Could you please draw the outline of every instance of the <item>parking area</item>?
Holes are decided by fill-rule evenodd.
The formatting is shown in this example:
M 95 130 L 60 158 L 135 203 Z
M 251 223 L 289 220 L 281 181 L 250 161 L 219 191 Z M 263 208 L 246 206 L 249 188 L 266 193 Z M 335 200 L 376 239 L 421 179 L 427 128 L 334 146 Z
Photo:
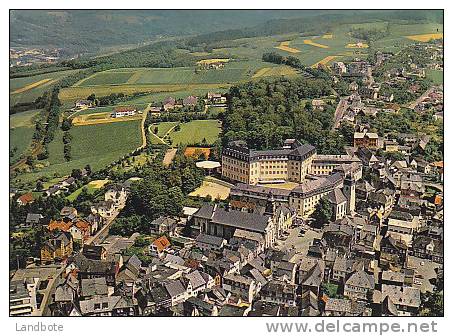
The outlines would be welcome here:
M 282 250 L 286 250 L 295 249 L 298 256 L 297 259 L 302 259 L 307 253 L 308 249 L 314 238 L 320 239 L 322 237 L 322 233 L 313 230 L 302 226 L 298 226 L 290 229 L 289 234 L 287 238 L 282 240 L 277 240 L 277 249 Z M 306 232 L 302 235 L 299 234 L 302 228 Z

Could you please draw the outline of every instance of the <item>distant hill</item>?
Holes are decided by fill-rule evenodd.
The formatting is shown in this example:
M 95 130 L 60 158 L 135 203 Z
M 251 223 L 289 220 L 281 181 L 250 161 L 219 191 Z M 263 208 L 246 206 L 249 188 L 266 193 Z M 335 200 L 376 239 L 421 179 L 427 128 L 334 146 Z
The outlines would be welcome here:
M 200 10 L 59 10 L 55 11 L 43 10 L 11 10 L 10 15 L 10 42 L 12 47 L 52 47 L 63 48 L 69 55 L 101 52 L 115 46 L 132 46 L 165 38 L 200 35 L 209 41 L 225 38 L 265 35 L 276 33 L 283 33 L 289 30 L 298 31 L 310 24 L 314 30 L 317 21 L 315 17 L 320 17 L 324 24 L 329 20 L 335 21 L 345 17 L 356 19 L 384 19 L 392 17 L 399 19 L 407 19 L 442 20 L 442 11 L 391 11 L 361 10 Z

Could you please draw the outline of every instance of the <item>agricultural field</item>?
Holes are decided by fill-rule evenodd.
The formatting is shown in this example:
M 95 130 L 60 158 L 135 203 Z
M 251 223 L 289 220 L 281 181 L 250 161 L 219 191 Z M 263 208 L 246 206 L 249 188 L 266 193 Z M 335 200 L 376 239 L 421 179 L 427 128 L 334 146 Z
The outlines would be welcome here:
M 265 67 L 260 69 L 256 72 L 253 74 L 252 78 L 268 77 L 283 76 L 295 76 L 299 73 L 293 68 L 288 66 L 278 66 L 276 67 Z
M 97 73 L 82 80 L 75 84 L 74 86 L 84 86 L 99 85 L 103 85 L 104 83 L 108 83 L 112 85 L 119 84 L 123 84 L 127 82 L 136 72 L 128 70 L 120 71 L 121 70 L 113 72 L 111 71 L 106 71 Z
M 80 194 L 83 190 L 85 187 L 88 194 L 93 194 L 98 190 L 102 188 L 106 183 L 110 182 L 110 180 L 106 179 L 102 180 L 96 180 L 92 181 L 78 189 L 66 197 L 69 201 L 73 202 Z
M 17 178 L 24 182 L 33 181 L 42 176 L 53 177 L 55 173 L 59 176 L 63 176 L 71 173 L 72 169 L 84 167 L 88 163 L 94 171 L 104 168 L 107 165 L 137 148 L 142 144 L 141 131 L 141 120 L 132 121 L 84 126 L 73 126 L 69 132 L 72 136 L 71 147 L 71 152 L 72 158 L 70 162 L 65 161 L 64 157 L 62 137 L 63 133 L 60 128 L 56 131 L 54 140 L 49 145 L 49 154 L 48 165 L 37 171 L 22 174 Z
M 205 138 L 207 144 L 211 144 L 215 142 L 218 138 L 221 131 L 221 125 L 220 121 L 216 120 L 194 120 L 187 123 L 180 123 L 181 129 L 180 131 L 171 131 L 170 136 L 173 145 L 183 144 L 187 144 L 200 143 Z
M 47 90 L 48 90 L 59 80 L 79 70 L 65 70 L 61 71 L 48 73 L 30 76 L 28 77 L 14 78 L 10 79 L 10 104 L 13 105 L 20 103 L 32 102 L 33 101 L 40 96 Z
M 406 36 L 408 39 L 413 40 L 419 42 L 428 42 L 432 40 L 442 39 L 443 38 L 443 34 L 441 33 L 435 33 L 433 34 L 426 34 L 414 35 Z
M 298 49 L 290 47 L 289 45 L 291 41 L 283 41 L 276 47 L 275 48 L 291 53 L 299 53 L 302 52 Z
M 10 158 L 10 161 L 13 162 L 17 160 L 27 149 L 31 144 L 35 128 L 34 126 L 34 122 L 38 116 L 41 110 L 32 110 L 26 112 L 18 113 L 11 115 L 9 119 L 10 127 L 10 150 L 12 150 L 13 154 Z

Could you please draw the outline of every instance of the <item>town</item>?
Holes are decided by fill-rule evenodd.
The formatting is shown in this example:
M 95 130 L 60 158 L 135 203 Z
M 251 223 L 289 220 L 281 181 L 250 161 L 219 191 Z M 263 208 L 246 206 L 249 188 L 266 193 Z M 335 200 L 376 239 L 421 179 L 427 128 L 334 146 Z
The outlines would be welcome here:
M 142 94 L 85 94 L 95 86 L 87 86 L 84 97 L 73 98 L 57 118 L 51 118 L 54 109 L 50 108 L 46 126 L 37 125 L 30 155 L 19 157 L 10 167 L 10 316 L 411 316 L 443 316 L 444 241 L 443 82 L 428 77 L 432 71 L 443 72 L 443 39 L 434 38 L 423 41 L 413 40 L 397 52 L 374 50 L 364 56 L 356 52 L 349 58 L 305 67 L 292 56 L 281 57 L 275 50 L 262 55 L 263 61 L 297 71 L 299 77 L 278 76 L 238 83 L 225 90 L 215 88 L 203 93 L 192 89 L 176 95 L 168 91 L 149 101 Z M 129 152 L 109 161 L 101 157 L 86 163 L 77 146 L 74 130 L 101 126 L 118 127 L 129 122 L 140 128 L 137 144 Z M 55 147 L 54 137 L 62 140 L 59 164 L 77 163 L 65 174 L 43 175 Z M 195 71 L 215 75 L 235 62 L 216 57 L 212 62 L 194 63 Z M 126 143 L 131 134 L 112 131 L 106 135 L 92 141 Z M 86 81 L 96 82 L 97 72 L 76 81 L 70 89 L 79 90 Z M 49 94 L 50 106 L 60 98 Z M 361 41 L 356 48 L 368 48 Z M 118 75 L 108 70 L 102 74 Z M 138 72 L 127 78 L 144 75 Z M 114 146 L 104 150 L 114 152 Z

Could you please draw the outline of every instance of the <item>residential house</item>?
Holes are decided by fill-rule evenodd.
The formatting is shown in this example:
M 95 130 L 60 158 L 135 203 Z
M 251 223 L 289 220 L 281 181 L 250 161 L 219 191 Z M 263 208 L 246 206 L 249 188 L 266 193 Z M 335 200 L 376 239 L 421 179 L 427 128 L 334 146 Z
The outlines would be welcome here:
M 68 257 L 72 254 L 73 250 L 73 240 L 71 235 L 67 232 L 55 232 L 46 240 L 41 248 L 40 253 L 42 262 L 52 262 L 56 260 L 61 260 Z
M 25 205 L 33 202 L 34 200 L 34 198 L 31 192 L 24 194 L 18 197 L 17 202 L 20 206 L 24 206 Z
M 344 295 L 352 300 L 367 300 L 369 293 L 373 292 L 375 283 L 374 276 L 369 274 L 362 270 L 363 271 L 357 271 L 350 275 L 350 276 L 345 282 L 344 291 Z

